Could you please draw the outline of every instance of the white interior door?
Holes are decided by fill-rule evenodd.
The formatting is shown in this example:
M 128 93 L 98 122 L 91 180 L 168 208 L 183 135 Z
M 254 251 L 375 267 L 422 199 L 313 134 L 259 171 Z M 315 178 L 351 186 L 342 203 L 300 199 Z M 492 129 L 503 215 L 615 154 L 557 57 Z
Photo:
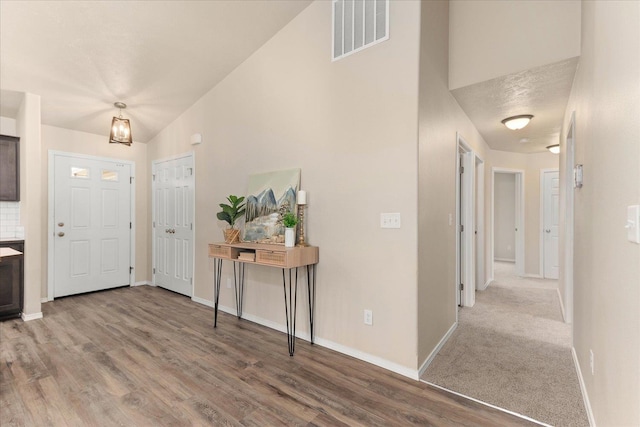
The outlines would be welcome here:
M 132 230 L 131 207 L 131 187 L 132 165 L 118 161 L 55 153 L 53 163 L 54 170 L 53 175 L 53 254 L 53 296 L 58 297 L 130 285 L 131 271 L 131 236 Z
M 156 285 L 187 296 L 192 296 L 193 258 L 193 240 L 194 177 L 193 154 L 153 163 L 153 205 L 154 281 Z
M 544 193 L 543 200 L 543 217 L 544 273 L 544 277 L 551 279 L 558 279 L 559 275 L 558 237 L 559 227 L 559 171 L 545 171 L 543 177 L 543 189 Z

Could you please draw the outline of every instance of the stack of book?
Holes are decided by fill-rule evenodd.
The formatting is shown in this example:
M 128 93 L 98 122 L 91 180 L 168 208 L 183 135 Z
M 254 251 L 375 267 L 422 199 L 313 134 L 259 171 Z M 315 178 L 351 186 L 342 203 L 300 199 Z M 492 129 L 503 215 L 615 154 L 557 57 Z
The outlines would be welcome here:
M 248 261 L 255 262 L 255 252 L 248 252 L 244 251 L 246 252 L 239 252 L 238 260 L 244 261 Z

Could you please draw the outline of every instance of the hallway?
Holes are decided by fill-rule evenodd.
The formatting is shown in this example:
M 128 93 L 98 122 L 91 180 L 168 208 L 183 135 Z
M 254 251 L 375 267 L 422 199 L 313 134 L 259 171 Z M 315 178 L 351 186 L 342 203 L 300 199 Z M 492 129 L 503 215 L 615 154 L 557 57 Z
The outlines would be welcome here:
M 571 354 L 571 326 L 563 322 L 557 291 L 557 281 L 516 277 L 513 263 L 495 262 L 495 279 L 485 291 L 476 293 L 476 303 L 473 308 L 460 308 L 457 329 L 435 358 L 421 379 L 551 425 L 562 426 L 587 426 L 588 422 Z

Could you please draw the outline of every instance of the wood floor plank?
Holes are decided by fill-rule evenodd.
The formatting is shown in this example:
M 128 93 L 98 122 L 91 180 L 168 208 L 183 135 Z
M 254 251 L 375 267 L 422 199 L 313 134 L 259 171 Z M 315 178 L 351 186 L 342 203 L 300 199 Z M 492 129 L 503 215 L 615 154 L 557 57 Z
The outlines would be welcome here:
M 257 426 L 369 426 L 410 425 L 461 426 L 533 425 L 524 420 L 389 372 L 361 361 L 303 341 L 298 341 L 294 358 L 287 353 L 286 335 L 224 313 L 219 313 L 219 327 L 214 329 L 212 309 L 160 288 L 141 286 L 63 298 L 43 305 L 44 319 L 27 322 L 17 319 L 0 323 L 0 426 L 62 425 L 77 426 L 91 425 L 164 426 L 202 425 Z

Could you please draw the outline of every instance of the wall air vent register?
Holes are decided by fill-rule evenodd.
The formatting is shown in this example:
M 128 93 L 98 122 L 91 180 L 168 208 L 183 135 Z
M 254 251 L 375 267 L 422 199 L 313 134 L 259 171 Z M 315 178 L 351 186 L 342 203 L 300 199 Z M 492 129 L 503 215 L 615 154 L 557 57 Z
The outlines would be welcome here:
M 332 60 L 337 60 L 388 39 L 389 35 L 389 0 L 333 0 L 333 31 Z

